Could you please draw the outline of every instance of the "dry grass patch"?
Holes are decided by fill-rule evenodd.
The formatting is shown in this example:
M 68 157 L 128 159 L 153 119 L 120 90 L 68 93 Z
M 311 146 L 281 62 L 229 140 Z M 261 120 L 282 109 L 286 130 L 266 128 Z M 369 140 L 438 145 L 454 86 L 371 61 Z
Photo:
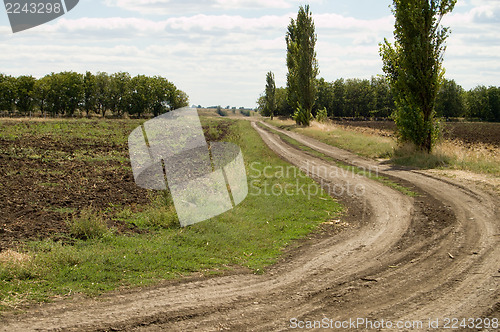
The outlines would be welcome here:
M 0 253 L 0 264 L 14 264 L 21 265 L 30 261 L 31 257 L 29 255 L 21 253 L 8 249 L 1 252 Z
M 447 140 L 436 146 L 435 153 L 447 156 L 453 160 L 452 164 L 453 168 L 482 173 L 492 174 L 500 177 L 500 149 L 490 145 L 477 143 L 466 145 L 457 140 Z

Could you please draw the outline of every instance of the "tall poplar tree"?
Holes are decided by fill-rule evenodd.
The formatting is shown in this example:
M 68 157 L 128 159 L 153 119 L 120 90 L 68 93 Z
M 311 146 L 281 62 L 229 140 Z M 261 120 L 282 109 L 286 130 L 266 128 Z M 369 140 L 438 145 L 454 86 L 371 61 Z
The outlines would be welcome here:
M 287 65 L 288 69 L 287 82 L 287 90 L 289 103 L 295 110 L 294 120 L 300 125 L 309 125 L 312 118 L 312 110 L 315 103 L 317 91 L 316 82 L 316 78 L 319 72 L 315 49 L 317 39 L 314 22 L 308 5 L 299 7 L 298 15 L 296 20 L 292 19 L 286 35 L 287 53 Z
M 389 80 L 394 95 L 397 108 L 395 119 L 400 140 L 412 142 L 422 150 L 430 152 L 437 137 L 438 129 L 434 118 L 436 97 L 443 79 L 444 73 L 442 66 L 443 57 L 446 48 L 445 41 L 449 34 L 449 28 L 441 26 L 442 17 L 452 11 L 457 0 L 393 0 L 393 12 L 395 16 L 394 45 L 390 44 L 387 40 L 381 45 L 380 50 L 384 66 L 383 68 Z
M 276 107 L 276 88 L 274 75 L 271 71 L 267 73 L 266 78 L 265 102 L 264 111 L 264 115 L 269 116 L 273 119 Z

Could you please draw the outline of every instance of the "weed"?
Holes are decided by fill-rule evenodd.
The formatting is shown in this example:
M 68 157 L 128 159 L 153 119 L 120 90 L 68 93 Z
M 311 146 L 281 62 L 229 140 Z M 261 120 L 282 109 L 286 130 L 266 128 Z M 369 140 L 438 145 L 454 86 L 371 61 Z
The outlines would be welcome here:
M 240 112 L 243 116 L 248 117 L 252 116 L 251 115 L 251 111 L 249 110 L 240 110 Z
M 127 216 L 126 217 L 126 212 L 121 215 L 126 218 L 126 221 L 140 228 L 147 229 L 159 229 L 180 228 L 176 212 L 170 192 L 166 190 L 156 194 L 151 194 L 152 198 L 152 203 L 143 211 L 139 213 Z
M 223 117 L 224 117 L 228 116 L 228 112 L 220 107 L 221 106 L 218 106 L 216 111 L 217 113 L 218 114 Z
M 423 169 L 441 168 L 446 167 L 451 164 L 451 159 L 443 154 L 437 153 L 428 153 L 419 149 L 411 144 L 405 144 L 395 149 L 394 154 L 391 160 L 394 163 L 398 165 L 411 166 L 417 167 Z
M 318 110 L 316 117 L 316 121 L 320 123 L 324 123 L 328 120 L 328 116 L 327 109 L 325 108 L 321 109 L 323 110 Z
M 77 239 L 86 240 L 100 238 L 104 236 L 109 230 L 101 214 L 88 208 L 82 210 L 78 216 L 74 216 L 69 220 L 67 222 L 71 236 Z

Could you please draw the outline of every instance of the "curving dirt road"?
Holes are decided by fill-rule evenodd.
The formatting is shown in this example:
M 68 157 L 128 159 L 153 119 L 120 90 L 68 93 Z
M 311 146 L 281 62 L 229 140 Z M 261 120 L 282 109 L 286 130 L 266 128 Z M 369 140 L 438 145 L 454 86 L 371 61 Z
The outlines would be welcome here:
M 349 225 L 343 232 L 329 236 L 319 236 L 305 243 L 264 275 L 243 273 L 208 279 L 192 279 L 149 289 L 115 293 L 95 299 L 64 301 L 41 306 L 21 316 L 6 317 L 0 324 L 0 331 L 60 330 L 77 331 L 101 331 L 116 330 L 139 331 L 249 331 L 285 331 L 304 323 L 323 320 L 342 321 L 365 319 L 365 325 L 357 325 L 358 329 L 377 328 L 377 322 L 404 322 L 416 324 L 405 329 L 429 330 L 428 321 L 439 319 L 441 329 L 446 318 L 479 318 L 500 319 L 500 229 L 498 197 L 472 188 L 466 188 L 451 181 L 429 176 L 424 172 L 403 170 L 373 162 L 294 133 L 280 131 L 305 145 L 339 160 L 385 174 L 422 194 L 418 197 L 412 198 L 372 180 L 357 176 L 284 143 L 279 137 L 253 124 L 263 140 L 281 157 L 304 170 L 325 188 L 338 196 L 350 209 L 342 221 Z M 392 330 L 404 330 L 393 325 Z

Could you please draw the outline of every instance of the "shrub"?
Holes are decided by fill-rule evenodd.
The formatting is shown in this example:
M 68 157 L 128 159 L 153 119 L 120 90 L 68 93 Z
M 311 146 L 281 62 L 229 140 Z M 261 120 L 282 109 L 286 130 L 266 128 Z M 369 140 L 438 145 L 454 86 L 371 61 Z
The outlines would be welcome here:
M 251 115 L 251 111 L 249 110 L 240 110 L 240 112 L 243 116 L 250 117 Z
M 313 117 L 310 111 L 307 110 L 303 108 L 299 105 L 293 116 L 293 120 L 296 121 L 297 125 L 309 126 L 311 121 Z
M 218 106 L 217 108 L 217 112 L 216 110 L 217 114 L 219 114 L 221 116 L 226 117 L 224 116 L 228 116 L 228 112 L 222 109 L 221 106 Z
M 70 232 L 71 236 L 77 239 L 85 240 L 103 237 L 109 230 L 101 214 L 92 210 L 88 208 L 82 210 L 79 216 L 73 216 L 73 218 L 67 222 Z
M 323 110 L 318 110 L 316 117 L 316 121 L 321 122 L 319 123 L 324 123 L 328 119 L 328 115 L 327 110 L 326 108 L 321 109 Z
M 133 213 L 129 210 L 126 209 L 122 211 L 121 219 L 142 229 L 172 229 L 179 228 L 180 226 L 174 205 L 172 196 L 168 190 L 151 193 L 149 195 L 151 201 L 151 205 L 143 211 L 138 213 Z

